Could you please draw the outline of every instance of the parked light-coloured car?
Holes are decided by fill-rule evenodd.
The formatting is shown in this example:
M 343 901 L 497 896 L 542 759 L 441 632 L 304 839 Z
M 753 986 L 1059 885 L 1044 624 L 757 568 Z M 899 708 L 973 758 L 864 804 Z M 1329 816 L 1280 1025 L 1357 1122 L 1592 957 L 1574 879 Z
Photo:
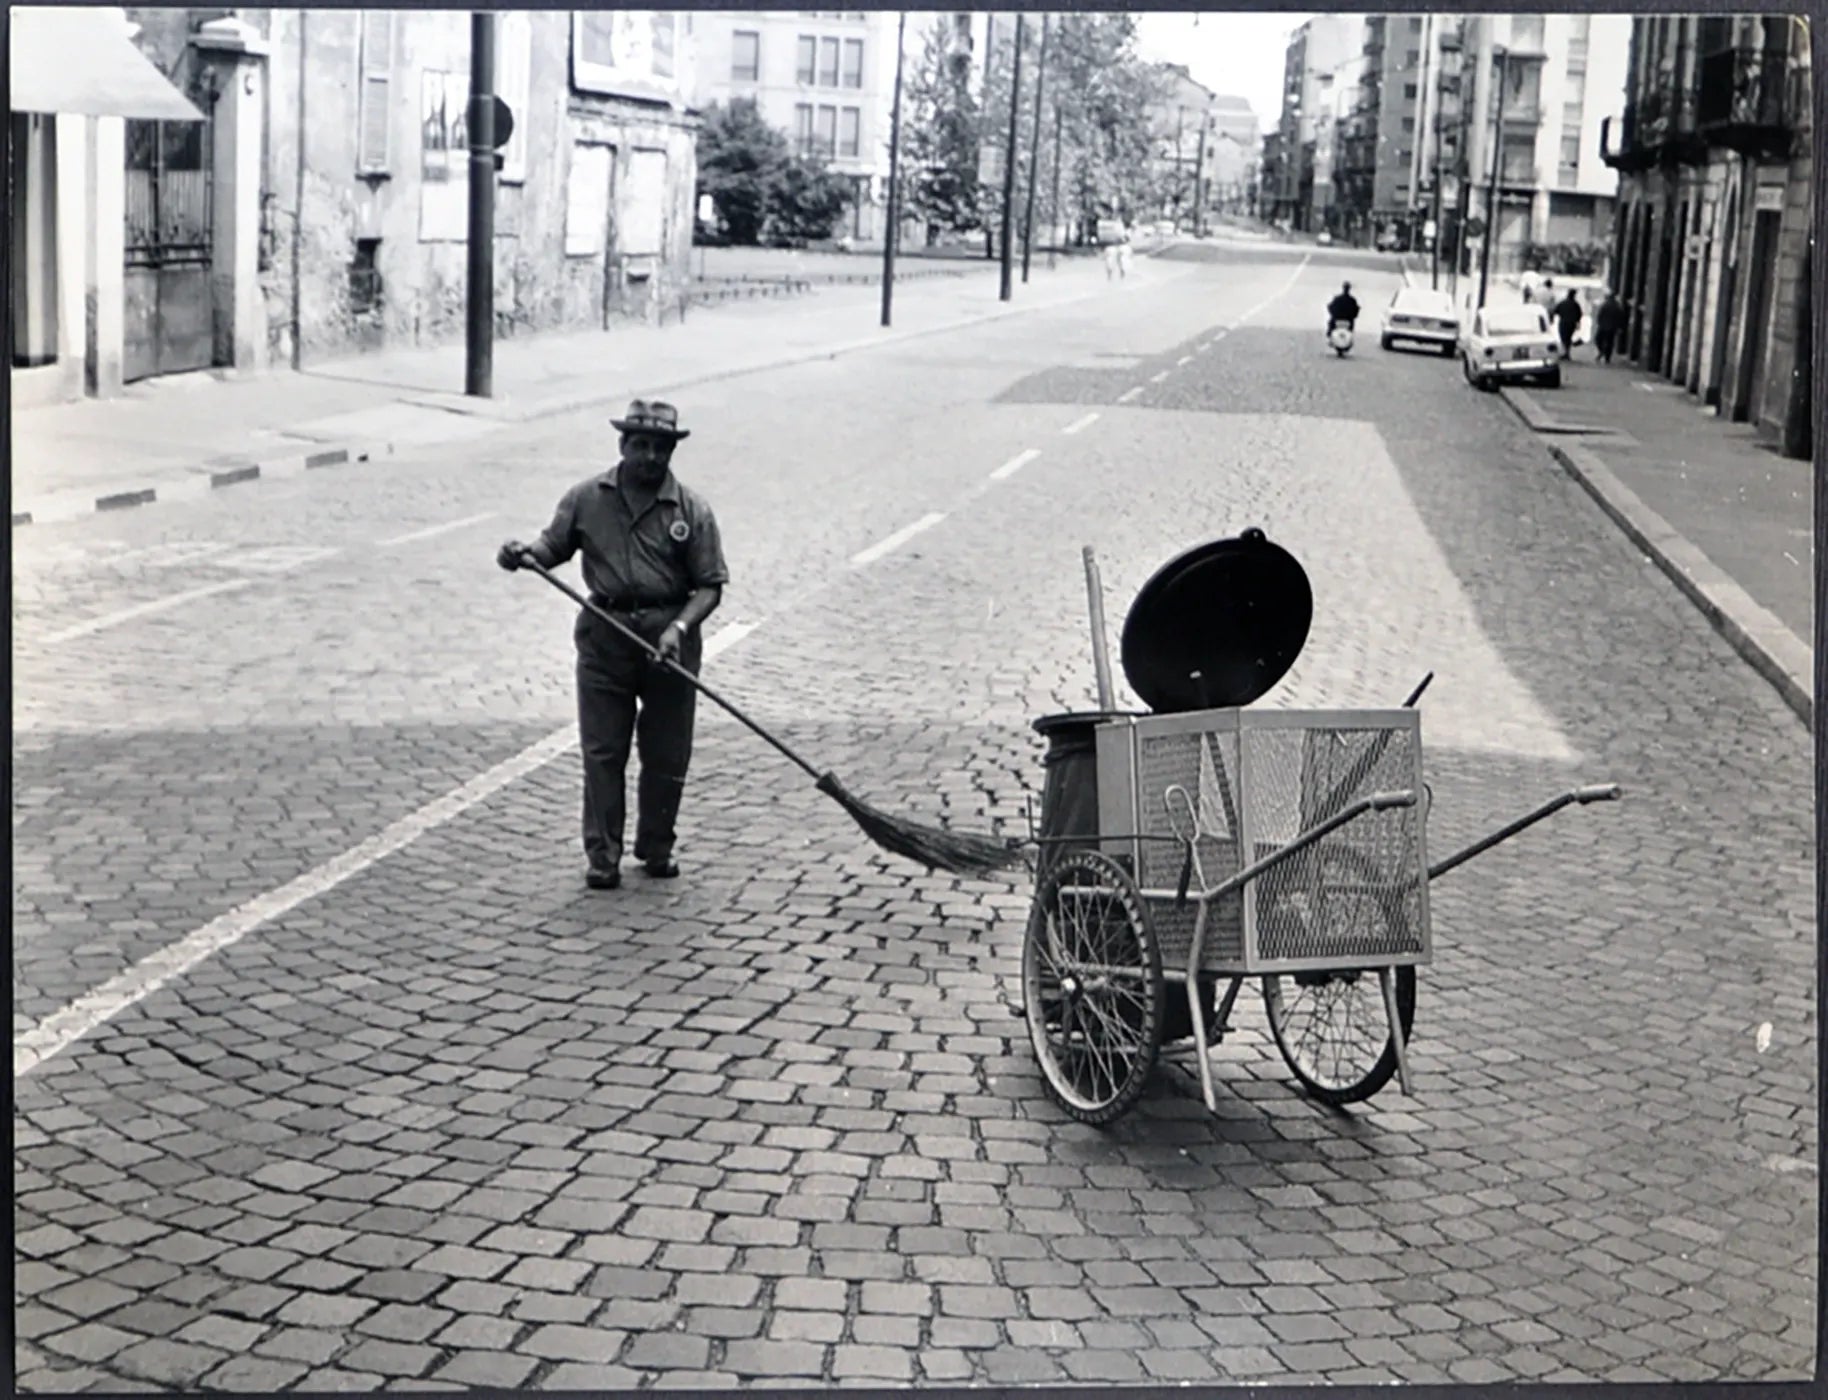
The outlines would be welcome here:
M 1506 380 L 1530 380 L 1555 388 L 1561 383 L 1561 346 L 1547 316 L 1540 306 L 1518 304 L 1481 307 L 1475 314 L 1472 325 L 1461 341 L 1461 358 L 1466 379 L 1480 389 L 1489 389 Z
M 1430 346 L 1445 355 L 1454 355 L 1459 339 L 1459 314 L 1450 293 L 1423 287 L 1406 287 L 1399 290 L 1383 314 L 1380 344 L 1387 351 L 1400 342 Z

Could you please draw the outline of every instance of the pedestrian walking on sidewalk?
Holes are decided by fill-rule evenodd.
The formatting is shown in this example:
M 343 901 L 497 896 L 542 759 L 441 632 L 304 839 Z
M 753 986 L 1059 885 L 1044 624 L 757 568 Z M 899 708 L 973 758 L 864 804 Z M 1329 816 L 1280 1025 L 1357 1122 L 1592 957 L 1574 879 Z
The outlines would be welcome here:
M 1626 319 L 1626 309 L 1623 302 L 1611 289 L 1607 289 L 1605 296 L 1595 313 L 1595 346 L 1599 362 L 1611 364 L 1616 342 L 1624 327 Z
M 590 599 L 693 676 L 702 664 L 701 624 L 718 605 L 728 577 L 718 525 L 708 502 L 679 482 L 670 470 L 674 449 L 690 432 L 679 429 L 677 409 L 667 402 L 635 400 L 624 418 L 610 421 L 621 434 L 619 464 L 567 490 L 546 529 L 531 546 L 509 540 L 496 556 L 501 568 L 515 570 L 526 555 L 551 570 L 579 553 Z M 580 747 L 583 769 L 583 835 L 587 884 L 594 889 L 618 888 L 626 812 L 626 771 L 632 740 L 640 762 L 634 855 L 651 878 L 674 878 L 675 825 L 691 756 L 696 689 L 586 608 L 574 626 Z
M 1554 307 L 1553 313 L 1557 326 L 1562 348 L 1562 359 L 1571 361 L 1573 339 L 1583 317 L 1584 313 L 1574 289 L 1570 288 L 1566 294 Z

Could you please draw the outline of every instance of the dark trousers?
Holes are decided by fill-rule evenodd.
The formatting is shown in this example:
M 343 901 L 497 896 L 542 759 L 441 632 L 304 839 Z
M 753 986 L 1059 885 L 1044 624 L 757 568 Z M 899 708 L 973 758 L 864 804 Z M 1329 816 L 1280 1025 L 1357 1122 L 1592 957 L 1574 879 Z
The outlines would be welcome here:
M 1612 358 L 1617 331 L 1610 329 L 1602 329 L 1595 332 L 1595 345 L 1597 356 L 1601 361 L 1609 362 Z
M 614 867 L 621 858 L 626 818 L 626 770 L 632 742 L 640 763 L 634 855 L 640 861 L 664 861 L 671 856 L 675 842 L 675 824 L 691 757 L 696 699 L 692 686 L 586 610 L 576 625 L 578 714 L 583 775 L 582 839 L 587 861 L 595 867 Z M 670 608 L 617 615 L 642 637 L 653 643 L 677 609 Z M 696 676 L 702 660 L 702 639 L 694 628 L 682 642 L 679 664 Z

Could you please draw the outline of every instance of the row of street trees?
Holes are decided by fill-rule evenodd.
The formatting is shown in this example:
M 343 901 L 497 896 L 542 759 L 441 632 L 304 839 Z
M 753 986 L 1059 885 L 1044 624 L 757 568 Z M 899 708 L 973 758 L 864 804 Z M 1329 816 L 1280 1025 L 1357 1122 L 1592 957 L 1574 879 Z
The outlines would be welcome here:
M 1036 219 L 1044 225 L 1066 221 L 1076 242 L 1092 238 L 1100 217 L 1132 218 L 1157 202 L 1151 156 L 1150 108 L 1161 90 L 1157 71 L 1135 54 L 1135 17 L 1128 13 L 1067 12 L 1041 18 L 995 15 L 980 97 L 972 88 L 970 63 L 954 50 L 949 18 L 936 20 L 907 79 L 902 149 L 903 203 L 907 218 L 924 226 L 929 245 L 943 234 L 985 230 L 987 252 L 1002 219 L 1003 165 L 1007 148 L 1017 22 L 1025 25 L 1018 126 L 1017 227 L 1025 206 L 1028 180 L 1036 181 Z M 1042 120 L 1031 120 L 1037 82 L 1043 86 Z M 1047 25 L 1045 73 L 1037 59 L 1042 24 Z
M 984 231 L 988 255 L 1001 222 L 1017 23 L 1025 25 L 1018 128 L 1015 227 L 1020 231 L 1033 181 L 1035 219 L 1043 227 L 1065 223 L 1074 242 L 1092 240 L 1099 217 L 1133 218 L 1161 204 L 1151 149 L 1150 108 L 1161 90 L 1158 71 L 1135 55 L 1135 18 L 1130 14 L 1070 12 L 1035 18 L 996 14 L 981 83 L 974 78 L 969 57 L 954 51 L 950 17 L 938 16 L 905 80 L 900 166 L 902 215 L 924 228 L 929 246 L 945 234 Z M 720 239 L 739 244 L 803 242 L 827 238 L 839 224 L 854 193 L 820 158 L 794 152 L 786 134 L 766 124 L 753 101 L 740 99 L 706 109 L 697 144 L 698 191 L 714 199 Z M 1037 82 L 1045 91 L 1039 122 L 1033 120 Z M 1043 25 L 1046 29 L 1045 72 L 1037 60 Z

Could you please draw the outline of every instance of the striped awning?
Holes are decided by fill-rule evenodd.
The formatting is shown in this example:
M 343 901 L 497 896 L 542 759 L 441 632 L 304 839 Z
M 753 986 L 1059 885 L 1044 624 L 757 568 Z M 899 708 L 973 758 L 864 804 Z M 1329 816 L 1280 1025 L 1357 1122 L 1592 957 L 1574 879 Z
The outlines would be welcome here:
M 203 115 L 133 44 L 119 8 L 18 6 L 10 8 L 9 65 L 11 111 L 191 121 L 203 121 Z

